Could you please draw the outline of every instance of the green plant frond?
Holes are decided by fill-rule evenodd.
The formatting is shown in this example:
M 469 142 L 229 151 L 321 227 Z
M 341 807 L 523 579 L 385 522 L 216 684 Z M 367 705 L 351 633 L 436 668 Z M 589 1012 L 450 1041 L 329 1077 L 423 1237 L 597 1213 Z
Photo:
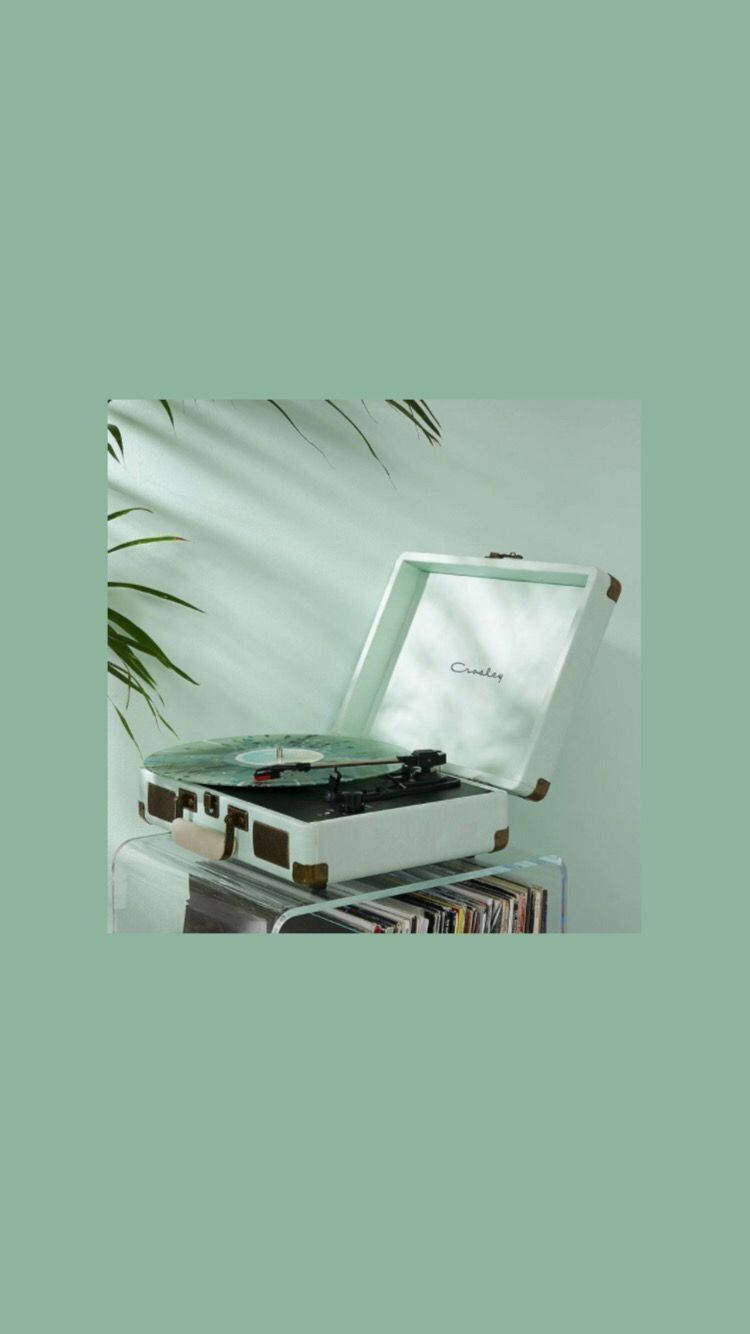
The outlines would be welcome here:
M 108 611 L 108 646 L 115 659 L 108 662 L 108 673 L 126 688 L 125 710 L 129 707 L 132 691 L 145 701 L 158 729 L 163 725 L 176 737 L 176 733 L 155 702 L 156 698 L 163 706 L 163 699 L 154 677 L 142 659 L 143 654 L 153 658 L 161 667 L 176 674 L 192 684 L 198 684 L 185 671 L 172 662 L 164 651 L 143 628 L 122 613 L 110 607 Z M 107 588 L 123 588 L 180 605 L 192 610 L 202 610 L 183 599 L 159 589 L 122 580 L 110 581 Z M 118 463 L 124 462 L 124 444 L 121 429 L 108 420 L 107 427 L 107 453 Z M 109 554 L 132 547 L 167 541 L 178 542 L 187 540 L 176 535 L 158 535 L 124 541 L 109 548 Z M 107 523 L 134 512 L 153 513 L 145 506 L 129 506 L 107 513 Z M 135 735 L 123 711 L 109 699 L 129 737 L 140 751 Z M 174 430 L 176 424 L 169 400 L 159 400 Z
M 391 476 L 389 470 L 379 457 L 365 434 L 349 415 L 332 400 L 325 400 L 328 404 L 346 420 L 363 440 L 372 456 L 390 479 Z
M 110 661 L 108 664 L 108 673 L 115 677 L 117 680 L 126 686 L 127 692 L 125 703 L 125 708 L 129 708 L 131 692 L 134 691 L 143 697 L 151 709 L 153 707 L 147 690 L 133 677 L 131 673 L 122 667 L 117 663 Z
M 107 550 L 109 554 L 122 549 L 139 545 L 159 542 L 172 541 L 182 542 L 188 540 L 183 537 L 171 536 L 158 536 L 135 539 L 117 544 Z
M 108 665 L 108 670 L 117 680 L 126 685 L 128 693 L 125 706 L 127 710 L 129 704 L 131 689 L 139 694 L 145 702 L 158 728 L 160 719 L 175 736 L 174 730 L 156 707 L 148 691 L 128 672 L 115 663 L 111 662 Z
M 110 608 L 108 615 L 128 635 L 132 644 L 140 651 L 156 658 L 164 666 L 192 684 L 199 684 L 185 672 L 173 663 L 162 649 L 145 631 L 126 616 Z
M 414 400 L 406 400 L 402 401 L 396 400 L 385 400 L 389 405 L 406 417 L 427 440 L 431 445 L 437 443 L 438 438 L 431 429 L 427 429 L 421 414 L 418 416 L 409 404 L 417 402 Z
M 386 400 L 386 403 L 397 411 L 401 413 L 413 424 L 413 416 L 409 409 L 401 402 L 397 400 Z
M 159 727 L 159 713 L 150 696 L 146 694 L 145 701 L 158 729 Z
M 129 507 L 108 513 L 107 520 L 110 521 L 118 518 L 124 515 L 134 512 L 143 512 L 152 513 L 153 511 L 145 507 L 136 506 L 132 507 Z
M 112 675 L 119 681 L 126 685 L 128 688 L 145 695 L 147 693 L 144 689 L 121 664 L 109 660 L 107 667 L 108 673 Z
M 157 658 L 166 666 L 171 667 L 173 665 L 166 654 L 160 647 L 145 631 L 124 615 L 111 608 L 107 611 L 109 619 L 114 621 L 119 630 L 114 631 L 116 633 L 125 631 L 126 640 L 136 648 Z
M 128 690 L 128 694 L 125 707 L 128 707 L 131 689 L 135 691 L 142 697 L 158 728 L 162 722 L 176 736 L 174 730 L 157 708 L 148 690 L 144 689 L 129 673 L 120 668 L 118 664 L 110 662 L 107 670 L 118 680 L 125 684 Z
M 440 424 L 430 406 L 427 402 L 427 399 L 418 399 L 424 409 L 432 420 L 432 427 L 434 427 L 435 435 L 440 435 Z
M 163 705 L 163 699 L 153 678 L 143 669 L 143 665 L 137 658 L 111 643 L 108 648 L 120 657 L 123 668 L 122 682 L 145 697 L 149 697 L 152 691 L 159 699 Z
M 110 662 L 107 669 L 117 679 L 127 686 L 128 694 L 125 707 L 128 707 L 131 688 L 142 696 L 158 728 L 163 723 L 173 735 L 178 736 L 174 730 L 155 705 L 149 693 L 128 674 L 118 667 L 118 665 Z
M 425 400 L 385 400 L 386 404 L 404 416 L 431 446 L 440 443 L 440 426 L 436 417 Z M 326 404 L 345 419 L 363 441 L 371 455 L 391 480 L 391 474 L 377 453 L 370 440 L 354 419 L 335 400 L 325 399 Z M 267 401 L 280 412 L 299 435 L 319 452 L 323 452 L 318 445 L 305 434 L 290 415 L 276 399 Z M 366 401 L 362 398 L 361 403 L 368 415 L 374 420 Z
M 322 457 L 327 458 L 323 450 L 302 431 L 287 412 L 281 406 L 279 402 L 274 400 L 267 400 L 289 423 L 298 434 L 318 452 L 320 453 Z
M 192 604 L 176 596 L 151 587 L 124 581 L 108 581 L 108 587 L 117 588 L 125 588 L 141 592 L 159 598 L 164 599 L 197 611 L 203 614 L 203 610 Z
M 435 432 L 430 418 L 418 400 L 404 400 L 418 419 L 420 419 L 421 424 L 421 430 L 431 444 L 436 443 L 438 438 Z
M 116 442 L 120 450 L 121 457 L 124 458 L 124 446 L 120 429 L 113 424 L 108 422 L 107 426 L 107 430 Z M 111 449 L 108 443 L 108 448 L 110 448 L 110 452 L 115 453 Z
M 178 734 L 175 730 L 163 715 L 157 710 L 157 714 L 158 718 L 171 734 L 177 738 Z
M 135 652 L 132 642 L 115 631 L 113 627 L 108 626 L 108 648 L 118 656 L 132 674 L 150 688 L 159 693 L 154 678 Z
M 143 759 L 142 752 L 139 745 L 127 720 L 123 713 L 110 697 L 109 701 L 114 709 L 124 729 Z

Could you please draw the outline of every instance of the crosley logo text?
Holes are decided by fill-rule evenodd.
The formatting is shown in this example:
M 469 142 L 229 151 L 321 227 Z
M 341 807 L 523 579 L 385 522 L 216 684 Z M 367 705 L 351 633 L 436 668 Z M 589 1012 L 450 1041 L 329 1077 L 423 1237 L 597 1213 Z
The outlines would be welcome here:
M 451 664 L 450 670 L 457 673 L 464 673 L 494 679 L 499 682 L 503 679 L 503 674 L 495 672 L 488 667 L 484 669 L 471 669 L 464 662 L 456 661 Z

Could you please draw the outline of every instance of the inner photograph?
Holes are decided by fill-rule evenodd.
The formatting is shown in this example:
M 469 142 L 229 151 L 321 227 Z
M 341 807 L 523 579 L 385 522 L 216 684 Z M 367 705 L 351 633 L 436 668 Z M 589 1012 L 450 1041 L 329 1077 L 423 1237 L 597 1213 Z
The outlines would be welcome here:
M 361 399 L 111 400 L 107 403 L 108 558 L 109 860 L 106 929 L 116 933 L 527 935 L 640 931 L 639 807 L 640 737 L 640 409 L 634 400 Z

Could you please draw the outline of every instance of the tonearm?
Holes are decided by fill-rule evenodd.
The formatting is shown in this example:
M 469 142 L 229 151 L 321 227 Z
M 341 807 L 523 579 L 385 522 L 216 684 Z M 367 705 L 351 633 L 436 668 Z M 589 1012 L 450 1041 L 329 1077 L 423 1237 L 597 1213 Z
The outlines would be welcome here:
M 412 778 L 419 781 L 427 777 L 432 771 L 446 762 L 446 754 L 442 751 L 427 749 L 418 749 L 407 755 L 389 757 L 358 759 L 284 762 L 267 766 L 256 770 L 254 776 L 255 782 L 266 782 L 277 778 L 288 772 L 309 772 L 313 770 L 326 769 L 338 770 L 349 767 L 402 765 L 402 778 Z

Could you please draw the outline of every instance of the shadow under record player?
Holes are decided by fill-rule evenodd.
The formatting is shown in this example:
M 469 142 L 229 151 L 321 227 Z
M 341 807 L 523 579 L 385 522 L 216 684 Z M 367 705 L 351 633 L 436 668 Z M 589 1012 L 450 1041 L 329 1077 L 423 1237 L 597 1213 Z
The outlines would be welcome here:
M 236 858 L 309 888 L 424 863 L 501 850 L 509 840 L 508 794 L 536 801 L 544 798 L 568 722 L 620 591 L 618 580 L 596 568 L 529 563 L 518 557 L 463 558 L 409 552 L 399 558 L 331 733 L 241 736 L 175 746 L 147 758 L 142 772 L 140 812 L 148 822 L 170 827 L 174 840 L 200 857 Z

